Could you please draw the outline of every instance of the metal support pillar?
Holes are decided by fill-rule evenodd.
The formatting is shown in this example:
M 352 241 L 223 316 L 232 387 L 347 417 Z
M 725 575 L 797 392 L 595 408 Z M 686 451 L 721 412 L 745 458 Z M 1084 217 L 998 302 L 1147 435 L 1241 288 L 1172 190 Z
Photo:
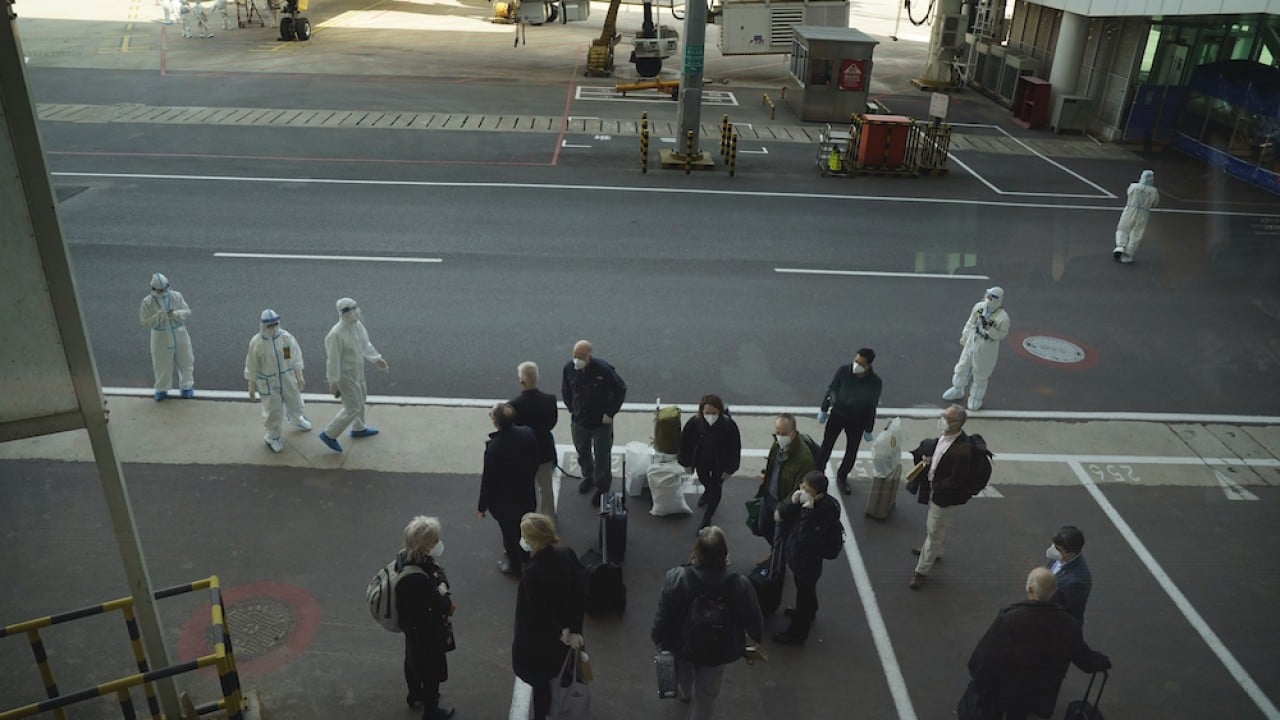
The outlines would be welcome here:
M 711 154 L 700 151 L 700 117 L 703 81 L 707 7 L 706 0 L 687 0 L 686 5 L 686 15 L 684 21 L 684 55 L 681 79 L 677 123 L 679 130 L 677 135 L 678 141 L 686 140 L 692 132 L 693 158 L 687 159 L 697 166 L 712 166 Z M 686 150 L 682 147 L 678 152 L 683 167 Z

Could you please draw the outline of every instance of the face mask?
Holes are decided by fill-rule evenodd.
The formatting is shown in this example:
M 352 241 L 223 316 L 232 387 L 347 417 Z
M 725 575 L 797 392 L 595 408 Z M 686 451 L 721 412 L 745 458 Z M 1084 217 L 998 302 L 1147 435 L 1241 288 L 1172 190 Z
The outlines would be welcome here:
M 526 552 L 533 553 L 534 549 L 522 536 L 519 542 L 519 547 Z
M 574 369 L 580 371 L 584 369 L 587 363 L 585 359 L 578 358 L 574 357 L 576 358 L 572 358 L 572 362 Z
M 1055 545 L 1050 545 L 1045 553 L 1047 559 L 1055 561 L 1062 561 L 1062 555 Z
M 998 301 L 988 299 L 984 301 L 984 313 L 989 315 L 998 309 L 999 305 Z
M 865 373 L 867 369 L 858 363 L 854 362 L 852 365 L 852 372 L 856 375 Z
M 428 555 L 433 558 L 438 558 L 442 556 L 444 552 L 444 544 L 443 540 L 439 540 L 428 552 Z
M 278 329 L 278 326 L 266 326 L 262 327 L 261 332 L 262 337 L 269 339 L 273 337 L 276 333 Z
M 361 317 L 360 315 L 359 308 L 354 308 L 341 313 L 341 321 L 349 325 L 354 324 L 359 321 Z
M 799 491 L 800 503 L 804 506 L 812 506 L 814 502 L 814 497 L 810 495 L 806 492 L 802 490 Z
M 708 425 L 714 425 L 718 421 L 719 417 L 719 413 L 707 413 L 703 416 Z
M 776 435 L 776 440 L 779 446 L 782 450 L 786 450 L 789 446 L 792 440 L 791 436 L 787 435 Z
M 939 418 L 937 421 L 937 429 L 939 433 L 944 433 L 948 430 L 948 425 L 947 421 L 943 418 Z

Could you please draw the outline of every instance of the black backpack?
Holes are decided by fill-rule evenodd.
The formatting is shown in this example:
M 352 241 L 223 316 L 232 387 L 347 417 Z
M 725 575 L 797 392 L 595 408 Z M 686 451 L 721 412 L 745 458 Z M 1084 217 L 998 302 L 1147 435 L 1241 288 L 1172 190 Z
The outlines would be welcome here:
M 686 610 L 681 631 L 681 643 L 676 655 L 688 659 L 697 665 L 710 666 L 726 664 L 741 656 L 745 645 L 745 631 L 735 619 L 726 591 L 734 579 L 731 575 L 716 587 L 704 586 L 697 577 L 695 571 L 688 569 L 685 574 L 693 588 L 693 595 Z
M 984 438 L 978 434 L 970 434 L 968 438 L 971 448 L 971 466 L 969 478 L 969 488 L 971 495 L 977 495 L 987 486 L 992 474 L 992 459 L 994 455 L 989 449 Z
M 838 520 L 826 529 L 822 553 L 823 558 L 827 560 L 833 560 L 838 558 L 845 542 L 845 532 L 842 524 Z

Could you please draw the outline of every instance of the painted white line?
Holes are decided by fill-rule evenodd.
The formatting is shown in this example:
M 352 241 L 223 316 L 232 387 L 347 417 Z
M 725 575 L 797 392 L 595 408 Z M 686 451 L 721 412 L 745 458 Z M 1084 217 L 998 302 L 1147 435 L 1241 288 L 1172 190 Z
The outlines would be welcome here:
M 765 155 L 769 154 L 767 147 L 763 147 L 759 150 L 747 150 L 739 149 L 737 154 L 756 154 Z
M 1004 498 L 1004 495 L 997 490 L 994 486 L 988 485 L 973 497 L 997 499 Z
M 531 713 L 531 701 L 532 687 L 518 678 L 515 678 L 509 715 L 509 720 L 528 720 Z
M 317 255 L 266 253 L 214 252 L 214 257 L 222 258 L 247 259 L 311 260 L 322 260 L 372 262 L 427 263 L 437 264 L 444 261 L 440 258 L 372 256 Z
M 1157 561 L 1079 463 L 1073 462 L 1071 468 L 1077 477 L 1173 602 L 1206 644 L 1268 720 L 1280 720 L 1280 711 L 1263 692 L 1245 669 L 1236 659 L 1181 592 Z
M 1003 128 L 998 126 L 993 126 L 1007 137 L 1023 147 L 1036 156 L 1097 190 L 1109 199 L 1116 199 L 1116 196 L 1103 187 L 1095 183 L 1058 162 L 1044 155 L 1011 134 Z
M 876 277 L 890 277 L 928 279 L 963 280 L 991 280 L 988 275 L 959 275 L 928 273 L 866 271 L 832 270 L 793 268 L 774 268 L 775 273 L 818 275 Z
M 589 148 L 593 146 L 584 144 L 571 144 L 566 140 L 562 140 L 562 147 L 567 148 Z
M 840 516 L 846 539 L 844 551 L 861 601 L 878 655 L 900 720 L 917 720 L 903 673 L 896 656 L 884 619 L 882 615 L 852 526 L 840 494 L 830 495 L 837 499 L 840 509 Z M 830 473 L 830 463 L 826 469 Z
M 1244 425 L 1280 425 L 1280 416 L 1120 412 L 1037 411 L 999 411 L 983 410 L 969 414 L 970 420 L 1005 419 L 1032 420 L 1082 420 L 1181 423 L 1214 423 Z M 375 395 L 368 398 L 370 403 L 379 404 L 433 407 L 491 408 L 495 404 L 505 402 L 508 398 L 463 398 L 420 396 L 391 396 Z M 785 412 L 800 416 L 807 416 L 816 411 L 816 406 L 735 405 L 731 408 L 735 415 L 777 415 Z M 883 417 L 897 416 L 906 419 L 936 419 L 941 408 L 881 408 L 877 412 Z M 246 390 L 227 391 L 197 388 L 197 398 L 247 401 Z M 104 395 L 151 397 L 153 392 L 150 387 L 103 387 Z M 623 404 L 622 411 L 652 413 L 654 405 L 650 401 Z M 330 394 L 304 393 L 303 398 L 309 402 L 338 402 Z M 1267 460 L 1255 461 L 1223 458 L 1220 464 L 1248 465 Z M 697 403 L 678 403 L 678 407 L 685 413 L 697 413 Z M 1086 456 L 1063 456 L 1058 457 L 1075 459 Z M 1120 458 L 1131 456 L 1098 456 Z M 1002 459 L 1012 455 L 1001 454 Z
M 1098 211 L 1113 213 L 1119 208 L 1113 205 L 1097 205 L 1021 202 L 956 198 L 933 198 L 913 196 L 863 195 L 851 194 L 732 190 L 678 187 L 617 186 L 499 182 L 474 182 L 324 178 L 296 178 L 245 176 L 78 172 L 51 172 L 51 176 L 115 179 L 205 182 L 257 183 L 418 188 L 423 187 L 484 190 L 507 189 L 582 192 L 584 191 L 753 198 L 804 199 L 864 202 L 1011 208 L 1018 209 L 1048 209 L 1058 211 Z M 1238 217 L 1268 219 L 1280 219 L 1280 214 L 1255 212 L 1154 208 L 1152 213 L 1214 217 Z M 662 140 L 674 142 L 674 138 Z
M 1259 498 L 1232 479 L 1223 474 L 1222 472 L 1215 470 L 1215 475 L 1228 500 L 1237 501 L 1258 501 Z

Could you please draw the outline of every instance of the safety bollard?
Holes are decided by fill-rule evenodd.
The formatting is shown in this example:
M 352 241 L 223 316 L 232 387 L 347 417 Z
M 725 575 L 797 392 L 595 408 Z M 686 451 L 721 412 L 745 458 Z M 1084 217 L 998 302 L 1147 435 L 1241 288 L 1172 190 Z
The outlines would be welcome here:
M 649 153 L 649 130 L 648 125 L 647 112 L 642 113 L 640 135 L 640 155 L 642 173 L 647 174 Z
M 738 150 L 738 139 L 739 135 L 736 131 L 732 131 L 729 143 L 729 148 L 727 161 L 728 165 L 729 176 L 734 178 L 736 171 L 736 161 Z
M 729 137 L 731 131 L 731 127 L 728 114 L 723 114 L 721 121 L 721 133 L 719 151 L 722 161 L 727 156 Z
M 685 154 L 685 174 L 690 176 L 693 166 L 694 138 L 694 132 L 691 130 L 686 133 Z
M 775 118 L 776 112 L 776 106 L 767 93 L 763 93 L 762 98 L 763 104 L 770 108 L 770 119 L 772 122 Z

